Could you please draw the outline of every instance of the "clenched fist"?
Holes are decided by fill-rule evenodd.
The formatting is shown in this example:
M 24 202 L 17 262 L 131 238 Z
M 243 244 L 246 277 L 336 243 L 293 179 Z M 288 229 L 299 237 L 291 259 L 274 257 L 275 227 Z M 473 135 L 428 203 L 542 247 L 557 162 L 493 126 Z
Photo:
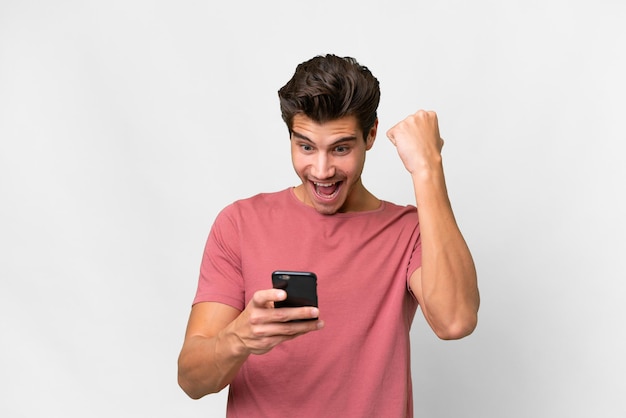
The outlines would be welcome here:
M 387 136 L 396 147 L 398 153 L 406 169 L 413 174 L 420 170 L 432 168 L 436 164 L 440 164 L 441 160 L 441 150 L 445 141 L 440 137 L 437 114 L 433 111 L 428 111 L 420 110 L 398 123 L 387 131 Z

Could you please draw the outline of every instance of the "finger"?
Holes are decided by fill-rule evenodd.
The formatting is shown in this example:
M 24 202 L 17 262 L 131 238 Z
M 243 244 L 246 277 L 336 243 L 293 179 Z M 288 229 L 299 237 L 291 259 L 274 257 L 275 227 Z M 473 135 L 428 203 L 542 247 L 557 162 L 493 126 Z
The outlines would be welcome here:
M 319 309 L 315 307 L 300 307 L 296 308 L 278 308 L 273 310 L 272 315 L 272 320 L 276 322 L 306 321 L 311 320 L 317 319 L 319 316 Z
M 252 321 L 254 325 L 249 336 L 248 340 L 265 341 L 265 343 L 269 343 L 268 339 L 279 339 L 290 338 L 323 328 L 324 322 L 318 319 L 312 320 L 311 316 L 318 317 L 313 313 L 309 313 L 305 315 L 287 312 L 295 308 L 281 308 L 275 309 L 264 310 L 264 315 Z
M 247 345 L 251 348 L 253 353 L 262 354 L 270 350 L 281 343 L 298 337 L 307 333 L 321 329 L 323 326 L 323 321 L 309 321 L 307 322 L 293 322 L 268 324 L 256 330 L 253 338 L 246 339 Z
M 253 297 L 251 301 L 255 307 L 273 307 L 273 302 L 284 300 L 288 296 L 284 290 L 276 289 L 266 289 L 264 290 L 260 290 L 254 293 Z
M 281 338 L 291 338 L 315 331 L 319 330 L 324 327 L 324 322 L 321 320 L 313 320 L 311 321 L 297 321 L 279 322 L 268 324 L 264 327 L 265 337 L 268 338 L 276 337 Z
M 395 126 L 391 128 L 386 132 L 386 135 L 393 145 L 396 145 L 395 132 Z

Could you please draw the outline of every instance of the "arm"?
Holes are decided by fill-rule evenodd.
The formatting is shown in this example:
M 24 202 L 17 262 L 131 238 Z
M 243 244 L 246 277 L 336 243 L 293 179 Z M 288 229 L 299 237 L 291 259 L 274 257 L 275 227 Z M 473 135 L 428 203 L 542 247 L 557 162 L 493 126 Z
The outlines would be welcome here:
M 316 307 L 273 309 L 273 302 L 285 299 L 286 294 L 283 290 L 270 289 L 256 292 L 247 307 L 242 312 L 225 304 L 213 302 L 196 303 L 192 308 L 182 349 L 178 361 L 178 380 L 181 387 L 191 398 L 198 399 L 207 394 L 218 392 L 231 383 L 240 368 L 251 354 L 264 354 L 282 342 L 323 327 L 323 321 L 287 322 L 296 319 L 318 318 L 319 313 Z
M 471 334 L 476 327 L 479 299 L 475 266 L 471 254 L 457 225 L 447 193 L 442 163 L 441 152 L 443 141 L 440 136 L 437 117 L 434 112 L 419 111 L 402 121 L 389 130 L 387 135 L 395 146 L 406 168 L 411 174 L 419 217 L 422 251 L 422 266 L 413 273 L 410 279 L 410 286 L 420 305 L 425 318 L 437 336 L 443 339 L 458 339 Z

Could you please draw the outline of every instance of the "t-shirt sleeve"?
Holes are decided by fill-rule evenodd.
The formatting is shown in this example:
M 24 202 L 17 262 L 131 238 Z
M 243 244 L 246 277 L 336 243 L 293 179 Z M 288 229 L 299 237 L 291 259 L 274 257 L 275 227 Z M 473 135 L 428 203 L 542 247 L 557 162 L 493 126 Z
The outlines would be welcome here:
M 417 269 L 421 267 L 422 263 L 421 244 L 421 237 L 419 231 L 419 227 L 417 227 L 416 234 L 416 238 L 413 242 L 413 247 L 411 256 L 407 272 L 409 278 Z
M 419 220 L 416 221 L 418 222 L 414 224 L 414 228 L 410 243 L 411 253 L 407 270 L 407 287 L 411 293 L 410 286 L 410 280 L 411 276 L 417 269 L 421 267 L 422 263 L 422 255 L 421 238 Z M 415 215 L 417 218 L 417 209 L 415 209 Z
M 206 302 L 220 302 L 241 310 L 245 307 L 243 278 L 242 277 L 239 230 L 237 219 L 236 205 L 229 205 L 219 213 L 210 231 L 205 247 L 201 264 L 197 290 L 193 303 Z

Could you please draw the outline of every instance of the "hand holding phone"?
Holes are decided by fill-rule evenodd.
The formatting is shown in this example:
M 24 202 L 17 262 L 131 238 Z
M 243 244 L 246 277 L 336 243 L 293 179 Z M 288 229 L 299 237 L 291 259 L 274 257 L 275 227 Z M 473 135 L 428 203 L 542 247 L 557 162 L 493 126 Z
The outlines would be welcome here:
M 288 307 L 296 307 L 311 306 L 318 307 L 317 288 L 317 278 L 316 274 L 311 272 L 278 270 L 272 273 L 272 283 L 274 288 L 286 290 L 287 296 L 286 300 L 274 302 L 275 308 Z

